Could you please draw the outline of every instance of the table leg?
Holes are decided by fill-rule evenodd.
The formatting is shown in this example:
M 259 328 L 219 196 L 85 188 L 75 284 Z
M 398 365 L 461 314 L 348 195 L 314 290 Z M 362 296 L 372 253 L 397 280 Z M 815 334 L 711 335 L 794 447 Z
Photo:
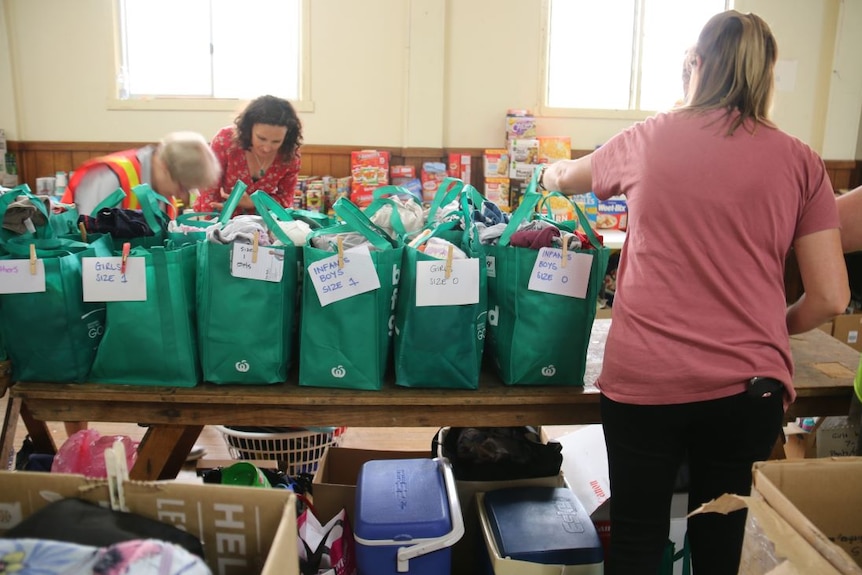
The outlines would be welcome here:
M 139 446 L 136 461 L 130 472 L 130 479 L 141 480 L 174 479 L 181 469 L 187 457 L 203 429 L 202 425 L 153 425 L 149 426 Z
M 21 402 L 19 409 L 20 416 L 24 423 L 34 447 L 34 453 L 51 454 L 57 454 L 57 449 L 56 444 L 46 422 L 33 417 L 25 402 Z M 10 395 L 10 401 L 22 401 L 18 398 L 12 398 Z
M 7 402 L 2 433 L 0 437 L 0 454 L 5 455 L 13 453 L 15 449 L 14 442 L 20 408 L 21 400 L 17 398 L 10 398 Z M 14 467 L 14 458 L 6 468 L 10 469 Z

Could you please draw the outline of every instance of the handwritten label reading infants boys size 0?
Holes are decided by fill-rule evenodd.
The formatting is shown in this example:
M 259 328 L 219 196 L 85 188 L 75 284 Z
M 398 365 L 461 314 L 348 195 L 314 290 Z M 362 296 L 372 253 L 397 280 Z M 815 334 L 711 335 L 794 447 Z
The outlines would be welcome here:
M 126 271 L 122 274 L 122 257 L 84 257 L 82 261 L 83 295 L 83 301 L 90 302 L 129 301 L 143 301 L 147 300 L 146 285 L 145 257 L 129 257 L 126 261 Z
M 593 254 L 566 252 L 566 266 L 562 266 L 563 256 L 562 250 L 554 248 L 542 248 L 534 265 L 528 286 L 530 290 L 555 294 L 582 299 L 586 297 L 593 258 Z
M 339 254 L 311 263 L 306 267 L 320 301 L 322 307 L 338 301 L 380 288 L 380 282 L 371 255 L 367 246 L 360 246 L 344 251 L 341 257 L 343 266 L 339 267 Z

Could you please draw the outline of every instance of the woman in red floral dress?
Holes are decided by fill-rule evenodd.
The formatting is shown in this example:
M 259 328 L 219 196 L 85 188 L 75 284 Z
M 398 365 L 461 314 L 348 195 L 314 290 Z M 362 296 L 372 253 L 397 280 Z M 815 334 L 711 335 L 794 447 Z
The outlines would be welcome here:
M 256 213 L 249 195 L 255 191 L 263 190 L 285 207 L 293 207 L 295 189 L 301 165 L 300 146 L 302 142 L 302 130 L 301 123 L 292 105 L 286 100 L 268 95 L 254 99 L 236 119 L 234 125 L 222 128 L 212 140 L 211 146 L 222 167 L 222 177 L 213 187 L 201 190 L 193 208 L 197 212 L 220 211 L 226 199 L 238 180 L 248 185 L 247 193 L 242 197 L 235 213 Z

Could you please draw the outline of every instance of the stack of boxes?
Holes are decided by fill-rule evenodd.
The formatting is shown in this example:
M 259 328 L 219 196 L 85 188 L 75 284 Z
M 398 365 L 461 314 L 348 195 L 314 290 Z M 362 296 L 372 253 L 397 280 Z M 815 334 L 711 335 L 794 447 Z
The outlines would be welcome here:
M 18 185 L 18 178 L 14 155 L 8 152 L 6 138 L 4 129 L 0 129 L 0 185 L 7 187 L 14 187 Z

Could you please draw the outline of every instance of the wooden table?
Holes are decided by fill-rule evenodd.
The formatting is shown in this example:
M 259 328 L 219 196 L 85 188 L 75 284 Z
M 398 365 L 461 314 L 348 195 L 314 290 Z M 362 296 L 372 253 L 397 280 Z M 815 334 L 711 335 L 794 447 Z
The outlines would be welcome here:
M 20 382 L 10 388 L 2 445 L 12 440 L 19 412 L 39 452 L 57 451 L 45 422 L 77 420 L 143 423 L 151 424 L 143 439 L 131 476 L 136 479 L 175 478 L 204 425 L 331 426 L 356 426 L 373 427 L 555 425 L 600 423 L 599 396 L 594 384 L 599 373 L 610 319 L 595 321 L 588 353 L 585 387 L 540 387 L 504 386 L 490 373 L 483 377 L 478 390 L 441 390 L 401 388 L 388 383 L 380 392 L 301 387 L 293 383 L 264 386 L 220 386 L 205 383 L 194 388 L 178 388 L 85 384 L 59 384 Z M 792 339 L 798 397 L 787 417 L 847 415 L 859 353 L 823 332 L 816 330 Z

